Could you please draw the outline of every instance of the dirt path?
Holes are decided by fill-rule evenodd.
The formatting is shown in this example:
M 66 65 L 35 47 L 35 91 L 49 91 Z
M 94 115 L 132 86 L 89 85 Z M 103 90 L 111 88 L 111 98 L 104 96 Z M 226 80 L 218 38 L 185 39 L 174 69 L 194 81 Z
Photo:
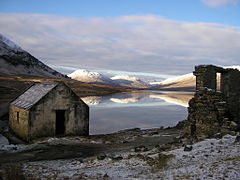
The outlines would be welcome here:
M 81 157 L 85 158 L 86 157 L 93 156 L 97 155 L 107 149 L 106 145 L 98 144 L 83 144 L 81 145 L 73 145 L 75 146 L 69 145 L 42 145 L 38 147 L 35 149 L 26 150 L 19 152 L 14 153 L 12 152 L 8 152 L 0 153 L 0 164 L 9 163 L 11 163 L 31 161 L 48 160 L 63 159 Z
M 98 156 L 100 154 L 112 154 L 123 151 L 129 151 L 133 149 L 138 146 L 144 146 L 148 148 L 151 148 L 157 145 L 159 145 L 173 142 L 175 138 L 179 133 L 178 131 L 171 131 L 167 136 L 165 131 L 157 131 L 156 129 L 155 133 L 157 132 L 161 134 L 149 135 L 149 133 L 152 134 L 152 131 L 141 131 L 137 133 L 128 132 L 111 135 L 112 134 L 94 137 L 90 137 L 89 142 L 93 140 L 93 143 L 88 143 L 78 142 L 75 138 L 72 142 L 74 143 L 63 144 L 59 143 L 55 144 L 50 144 L 47 142 L 37 144 L 30 148 L 31 149 L 27 148 L 20 151 L 10 151 L 0 152 L 0 164 L 11 163 L 26 162 L 44 160 L 66 159 L 77 158 L 85 158 L 94 156 Z M 126 137 L 130 137 L 134 139 L 130 141 L 125 141 Z M 111 142 L 105 140 L 111 139 Z M 101 140 L 97 141 L 94 140 Z

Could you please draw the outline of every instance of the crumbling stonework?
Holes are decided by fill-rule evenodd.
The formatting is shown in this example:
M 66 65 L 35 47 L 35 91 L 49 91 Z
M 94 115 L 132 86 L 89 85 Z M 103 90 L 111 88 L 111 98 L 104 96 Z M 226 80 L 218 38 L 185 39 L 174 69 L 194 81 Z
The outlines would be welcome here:
M 193 72 L 196 77 L 196 90 L 198 90 L 202 88 L 207 87 L 207 88 L 215 90 L 217 86 L 216 77 L 217 79 L 216 74 L 218 72 L 224 72 L 224 69 L 222 68 L 211 65 L 205 66 L 206 65 L 195 66 L 195 71 Z
M 235 69 L 223 69 L 223 68 L 211 65 L 201 65 L 195 67 L 194 75 L 196 76 L 196 91 L 193 99 L 190 100 L 189 105 L 189 113 L 188 120 L 186 125 L 185 130 L 186 135 L 193 137 L 210 137 L 218 133 L 226 133 L 238 130 L 240 125 L 240 72 Z M 217 73 L 221 73 L 221 77 L 219 78 L 220 86 L 220 91 L 217 90 Z

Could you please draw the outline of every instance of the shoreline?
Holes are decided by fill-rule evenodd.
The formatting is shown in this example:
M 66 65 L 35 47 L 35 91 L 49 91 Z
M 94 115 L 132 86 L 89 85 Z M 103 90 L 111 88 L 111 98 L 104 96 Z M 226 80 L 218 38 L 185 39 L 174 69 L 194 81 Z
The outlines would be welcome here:
M 1 161 L 12 156 L 15 161 L 0 163 L 0 175 L 9 172 L 15 171 L 26 178 L 33 179 L 43 178 L 72 179 L 153 179 L 222 179 L 237 180 L 240 176 L 240 140 L 239 136 L 226 135 L 221 138 L 215 138 L 207 139 L 197 142 L 183 142 L 179 136 L 182 130 L 170 129 L 165 130 L 161 129 L 150 130 L 143 132 L 138 129 L 127 130 L 118 133 L 118 138 L 122 132 L 122 135 L 120 139 L 125 141 L 118 141 L 113 137 L 110 138 L 109 135 L 103 135 L 96 137 L 87 138 L 79 137 L 53 138 L 40 141 L 34 144 L 22 146 L 17 145 L 0 153 Z M 67 153 L 72 153 L 76 156 L 61 156 Z M 157 141 L 153 142 L 154 138 Z M 21 156 L 26 158 L 21 159 Z

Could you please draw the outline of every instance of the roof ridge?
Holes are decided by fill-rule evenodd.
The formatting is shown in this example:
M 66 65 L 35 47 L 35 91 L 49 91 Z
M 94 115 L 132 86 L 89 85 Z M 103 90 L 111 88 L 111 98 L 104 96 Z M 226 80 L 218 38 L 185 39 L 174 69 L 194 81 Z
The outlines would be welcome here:
M 22 94 L 9 104 L 12 105 L 17 106 L 17 107 L 25 109 L 29 109 L 40 100 L 47 94 L 55 87 L 60 83 L 57 82 L 53 82 L 55 83 L 36 83 L 29 88 Z

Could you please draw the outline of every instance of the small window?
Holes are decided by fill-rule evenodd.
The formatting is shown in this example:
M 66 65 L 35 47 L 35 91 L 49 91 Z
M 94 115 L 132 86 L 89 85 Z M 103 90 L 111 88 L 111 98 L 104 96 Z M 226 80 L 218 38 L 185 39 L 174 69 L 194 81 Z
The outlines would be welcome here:
M 19 124 L 19 112 L 17 112 L 17 121 Z
M 217 85 L 216 89 L 217 91 L 221 91 L 221 73 L 217 73 L 216 76 L 216 87 Z

